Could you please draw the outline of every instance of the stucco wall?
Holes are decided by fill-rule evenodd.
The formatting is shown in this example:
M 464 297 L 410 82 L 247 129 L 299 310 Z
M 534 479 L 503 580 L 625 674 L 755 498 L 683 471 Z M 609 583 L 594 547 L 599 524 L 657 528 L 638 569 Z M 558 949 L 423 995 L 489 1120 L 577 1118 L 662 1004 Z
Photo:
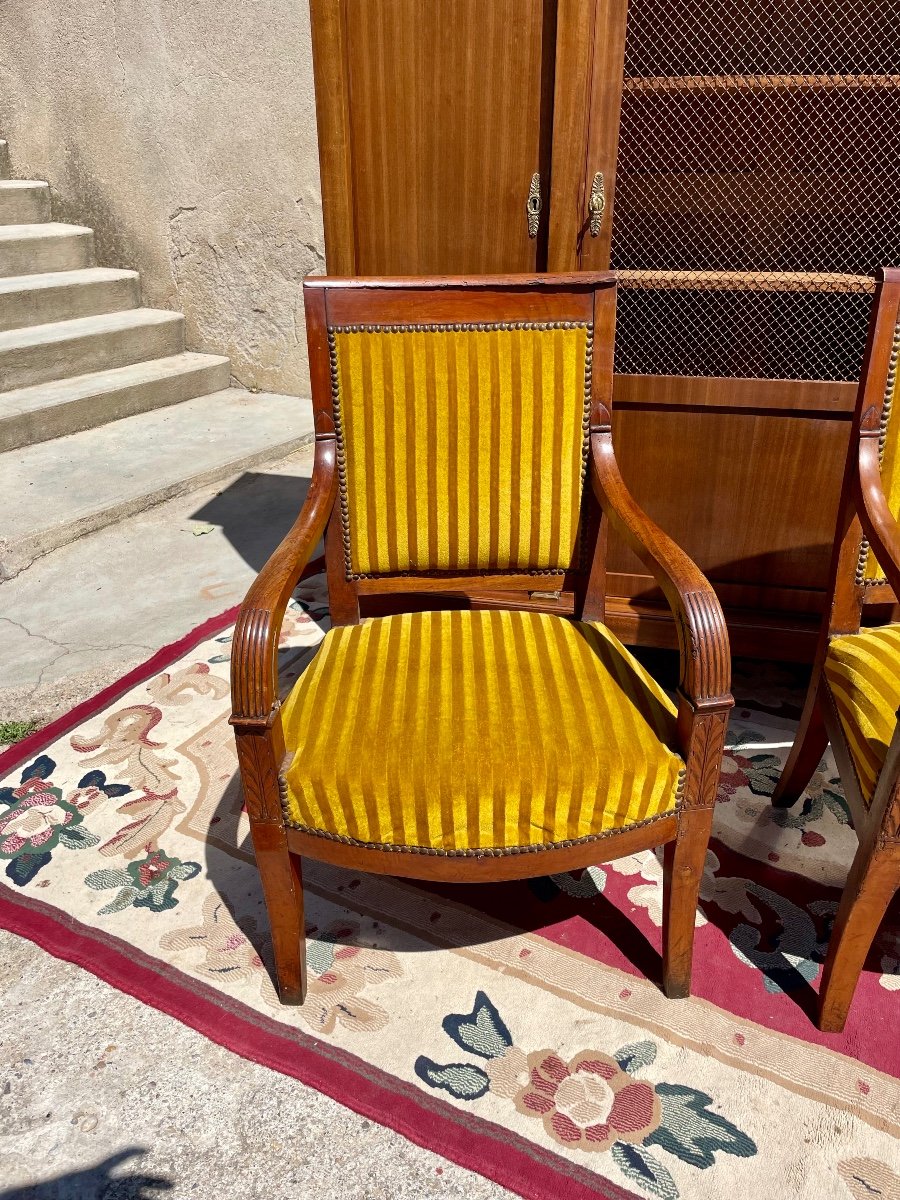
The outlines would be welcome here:
M 188 348 L 231 355 L 233 376 L 245 387 L 306 394 L 308 381 L 300 280 L 325 268 L 307 0 L 2 0 L 0 7 L 0 136 L 10 143 L 12 174 L 51 182 L 54 219 L 93 226 L 100 264 L 140 270 L 145 304 L 181 310 L 187 318 Z

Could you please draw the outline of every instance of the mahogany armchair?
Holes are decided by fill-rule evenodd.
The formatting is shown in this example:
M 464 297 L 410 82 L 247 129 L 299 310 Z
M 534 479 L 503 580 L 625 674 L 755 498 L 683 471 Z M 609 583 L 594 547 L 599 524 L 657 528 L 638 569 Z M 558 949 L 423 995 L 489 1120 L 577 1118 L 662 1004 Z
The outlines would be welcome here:
M 362 870 L 444 882 L 507 880 L 567 871 L 664 844 L 663 980 L 669 997 L 689 994 L 695 913 L 713 811 L 731 697 L 728 641 L 720 607 L 708 582 L 683 552 L 639 510 L 618 473 L 610 430 L 616 288 L 611 273 L 511 277 L 347 280 L 311 277 L 304 286 L 316 435 L 312 485 L 300 517 L 249 590 L 234 636 L 232 666 L 233 721 L 252 837 L 271 923 L 279 993 L 283 1003 L 302 1003 L 305 992 L 302 856 Z M 652 570 L 675 615 L 682 652 L 677 706 L 604 625 L 606 527 L 612 526 Z M 289 598 L 322 533 L 333 626 L 284 704 L 278 703 L 278 631 Z M 365 619 L 367 606 L 387 597 L 401 612 Z M 501 594 L 495 607 L 479 607 L 478 596 Z
M 802 795 L 830 740 L 859 844 L 834 923 L 820 988 L 819 1025 L 824 1031 L 842 1031 L 864 961 L 887 908 L 900 883 L 900 623 L 861 624 L 866 605 L 893 605 L 900 596 L 900 528 L 895 517 L 900 509 L 900 419 L 896 414 L 900 349 L 900 269 L 888 269 L 879 275 L 840 500 L 827 606 L 811 681 L 797 737 L 773 796 L 775 806 L 789 807 Z

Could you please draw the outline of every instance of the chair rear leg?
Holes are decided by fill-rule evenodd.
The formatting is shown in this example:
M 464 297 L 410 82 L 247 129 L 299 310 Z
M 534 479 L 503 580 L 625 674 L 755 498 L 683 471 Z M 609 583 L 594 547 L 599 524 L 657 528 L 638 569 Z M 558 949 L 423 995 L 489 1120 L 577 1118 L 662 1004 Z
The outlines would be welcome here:
M 301 1005 L 306 994 L 306 972 L 304 904 L 300 859 L 288 851 L 284 827 L 277 822 L 251 821 L 251 832 L 270 923 L 275 961 L 277 989 L 281 1003 L 288 1005 Z
M 819 694 L 821 688 L 825 686 L 820 669 L 810 685 L 805 706 L 793 745 L 772 796 L 771 802 L 775 807 L 784 808 L 792 806 L 803 793 L 819 764 L 827 748 L 829 740 L 824 722 Z
M 710 808 L 683 809 L 679 816 L 678 834 L 675 840 L 666 844 L 664 849 L 663 940 L 663 990 L 670 999 L 683 998 L 690 996 L 693 946 L 696 914 L 714 810 Z
M 877 835 L 860 845 L 852 866 L 837 913 L 828 949 L 819 996 L 819 1026 L 823 1031 L 838 1032 L 842 1031 L 864 963 L 885 912 L 900 884 L 900 843 L 893 841 L 879 843 Z

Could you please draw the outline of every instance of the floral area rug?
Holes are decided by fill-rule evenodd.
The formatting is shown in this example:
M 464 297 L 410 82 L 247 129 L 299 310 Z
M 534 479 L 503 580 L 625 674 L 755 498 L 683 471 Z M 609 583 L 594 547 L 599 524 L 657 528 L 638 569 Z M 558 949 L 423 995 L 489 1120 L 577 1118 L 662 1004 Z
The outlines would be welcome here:
M 668 1002 L 658 989 L 662 866 L 653 852 L 533 882 L 437 888 L 305 862 L 311 986 L 302 1009 L 280 1007 L 270 980 L 268 926 L 242 805 L 228 711 L 229 613 L 0 758 L 0 923 L 185 1022 L 240 1054 L 289 1074 L 526 1197 L 605 1198 L 835 1197 L 843 1200 L 900 1196 L 900 1038 L 900 928 L 889 916 L 862 978 L 845 1035 L 820 1035 L 810 1019 L 833 914 L 856 844 L 831 758 L 825 758 L 802 805 L 780 814 L 767 801 L 792 738 L 799 699 L 796 675 L 751 666 L 741 677 L 697 926 L 693 999 Z M 304 584 L 288 611 L 281 652 L 283 682 L 290 687 L 321 638 L 326 619 L 321 580 Z

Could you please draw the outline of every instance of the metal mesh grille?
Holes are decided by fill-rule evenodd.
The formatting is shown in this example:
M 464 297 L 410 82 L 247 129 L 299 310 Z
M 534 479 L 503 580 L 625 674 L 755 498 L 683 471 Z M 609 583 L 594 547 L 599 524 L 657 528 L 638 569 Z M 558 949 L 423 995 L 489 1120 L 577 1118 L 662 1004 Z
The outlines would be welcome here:
M 616 368 L 623 373 L 842 380 L 858 379 L 867 326 L 874 268 L 900 264 L 900 6 L 895 0 L 830 0 L 826 8 L 815 0 L 630 0 L 611 263 L 621 273 Z

